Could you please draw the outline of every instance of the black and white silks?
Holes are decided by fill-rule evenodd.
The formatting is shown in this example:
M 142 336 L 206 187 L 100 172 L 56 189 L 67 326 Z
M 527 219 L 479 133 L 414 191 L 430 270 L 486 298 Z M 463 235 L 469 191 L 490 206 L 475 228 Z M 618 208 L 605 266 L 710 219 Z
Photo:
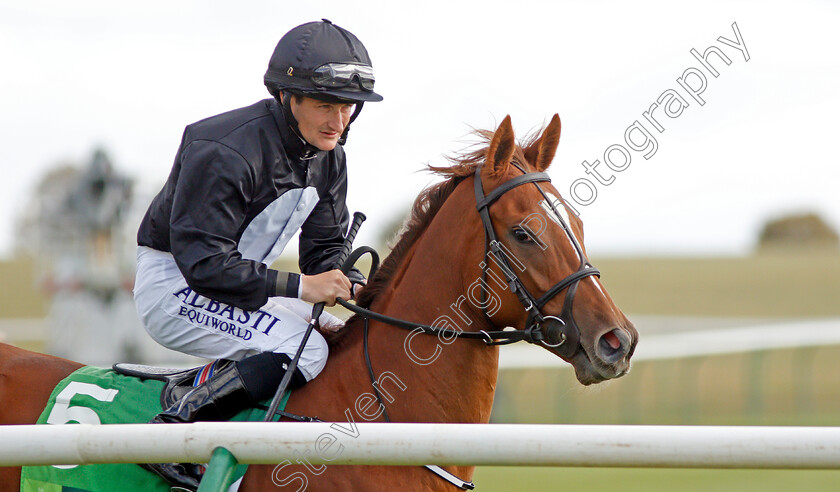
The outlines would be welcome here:
M 190 287 L 201 295 L 248 310 L 257 310 L 273 295 L 297 296 L 299 279 L 296 274 L 274 270 L 267 267 L 278 257 L 294 234 L 300 229 L 299 264 L 302 273 L 311 275 L 334 269 L 349 221 L 349 213 L 346 206 L 347 174 L 345 154 L 340 145 L 331 151 L 312 151 L 287 125 L 280 105 L 273 99 L 266 99 L 250 106 L 214 116 L 187 126 L 166 184 L 152 202 L 138 231 L 138 244 L 171 253 Z M 364 279 L 359 271 L 350 274 L 351 281 Z

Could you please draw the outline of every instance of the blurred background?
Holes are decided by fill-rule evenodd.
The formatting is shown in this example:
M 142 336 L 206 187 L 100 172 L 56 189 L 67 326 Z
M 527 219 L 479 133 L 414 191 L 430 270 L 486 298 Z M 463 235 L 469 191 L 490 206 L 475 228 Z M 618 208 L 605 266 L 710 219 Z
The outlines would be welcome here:
M 293 26 L 325 17 L 353 32 L 365 43 L 372 57 L 383 102 L 366 106 L 346 145 L 350 175 L 349 208 L 369 216 L 355 243 L 374 245 L 383 254 L 415 196 L 437 178 L 422 171 L 426 164 L 445 165 L 445 157 L 469 145 L 472 128 L 494 128 L 508 113 L 521 137 L 560 113 L 564 134 L 550 174 L 557 189 L 568 199 L 577 180 L 589 178 L 597 194 L 588 197 L 578 189 L 575 205 L 586 225 L 586 247 L 612 297 L 637 325 L 642 337 L 630 375 L 589 389 L 578 386 L 571 370 L 544 358 L 534 347 L 505 347 L 493 418 L 494 422 L 615 424 L 838 425 L 840 421 L 840 251 L 840 183 L 835 146 L 840 108 L 840 61 L 836 55 L 840 6 L 830 2 L 705 2 L 701 8 L 676 8 L 668 2 L 427 2 L 405 5 L 394 2 L 237 2 L 157 1 L 129 4 L 89 0 L 62 2 L 0 0 L 0 167 L 0 341 L 103 366 L 121 360 L 166 364 L 192 362 L 151 342 L 137 321 L 132 299 L 136 229 L 149 202 L 166 179 L 186 124 L 269 97 L 261 79 L 277 40 Z M 481 490 L 742 490 L 835 489 L 840 474 L 833 472 L 484 468 L 474 478 Z M 732 64 L 710 58 L 719 76 L 707 74 L 702 106 L 676 82 L 688 68 L 704 69 L 689 50 L 703 52 L 712 45 L 720 48 Z M 685 108 L 677 117 L 657 116 L 663 130 L 656 132 L 644 115 L 668 89 L 683 95 Z M 647 127 L 658 146 L 651 156 L 630 148 L 624 133 L 636 121 Z M 630 159 L 621 172 L 605 168 L 605 151 L 615 144 L 624 146 Z M 611 184 L 601 184 L 581 163 L 598 161 Z M 750 58 L 718 39 L 736 40 L 735 22 Z M 293 269 L 297 253 L 292 242 L 279 267 Z

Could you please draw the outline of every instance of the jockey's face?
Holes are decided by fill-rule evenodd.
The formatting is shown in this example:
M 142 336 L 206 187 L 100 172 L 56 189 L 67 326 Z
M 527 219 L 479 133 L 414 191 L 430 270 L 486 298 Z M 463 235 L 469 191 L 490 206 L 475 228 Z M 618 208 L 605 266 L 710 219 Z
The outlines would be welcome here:
M 354 109 L 354 104 L 327 102 L 307 97 L 288 97 L 291 95 L 284 95 L 284 101 L 291 99 L 291 106 L 292 112 L 298 122 L 298 126 L 301 136 L 310 144 L 323 151 L 329 151 L 335 148 L 339 139 L 347 126 Z

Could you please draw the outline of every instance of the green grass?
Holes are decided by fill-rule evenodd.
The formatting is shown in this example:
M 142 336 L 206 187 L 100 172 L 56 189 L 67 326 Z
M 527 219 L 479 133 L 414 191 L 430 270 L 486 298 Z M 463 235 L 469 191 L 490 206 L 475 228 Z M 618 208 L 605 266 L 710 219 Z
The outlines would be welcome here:
M 732 258 L 592 258 L 593 263 L 602 271 L 601 280 L 618 306 L 626 313 L 666 315 L 678 315 L 772 317 L 817 317 L 840 316 L 840 254 L 814 253 L 810 254 L 769 254 Z
M 644 361 L 636 364 L 630 374 L 619 380 L 584 388 L 578 385 L 571 370 L 503 370 L 498 384 L 492 422 L 567 424 L 719 425 L 753 425 L 840 426 L 840 366 L 836 362 L 840 356 L 840 345 L 670 360 Z M 840 471 L 808 470 L 740 470 L 512 467 L 480 467 L 473 479 L 481 492 L 514 491 L 660 492 L 703 491 L 736 491 L 787 492 L 791 490 L 828 491 L 840 490 Z
M 477 469 L 473 480 L 476 484 L 476 490 L 482 492 L 504 492 L 517 491 L 540 492 L 576 492 L 580 491 L 591 492 L 738 492 L 742 491 L 787 492 L 799 490 L 813 492 L 840 490 L 840 471 L 828 470 L 708 470 L 678 469 L 566 468 L 528 467 L 482 467 Z
M 0 261 L 0 318 L 40 318 L 46 316 L 47 310 L 47 301 L 43 291 L 37 284 L 35 264 L 33 260 L 26 258 L 19 258 L 14 260 Z
M 840 366 L 836 362 L 840 357 L 840 345 L 679 359 L 642 361 L 635 364 L 628 375 L 620 379 L 588 387 L 579 386 L 571 369 L 547 370 L 502 370 L 498 384 L 492 418 L 493 422 L 569 424 L 759 425 L 840 425 Z
M 593 263 L 602 271 L 602 281 L 620 308 L 627 313 L 664 315 L 778 317 L 805 317 L 840 316 L 840 254 L 814 253 L 810 254 L 767 254 L 744 257 L 689 258 L 685 257 L 643 258 L 592 258 Z M 36 283 L 34 263 L 30 260 L 22 258 L 0 262 L 0 317 L 42 317 L 46 314 L 47 301 Z M 271 266 L 282 270 L 297 271 L 297 260 L 284 257 Z M 365 256 L 360 263 L 367 265 L 369 260 Z

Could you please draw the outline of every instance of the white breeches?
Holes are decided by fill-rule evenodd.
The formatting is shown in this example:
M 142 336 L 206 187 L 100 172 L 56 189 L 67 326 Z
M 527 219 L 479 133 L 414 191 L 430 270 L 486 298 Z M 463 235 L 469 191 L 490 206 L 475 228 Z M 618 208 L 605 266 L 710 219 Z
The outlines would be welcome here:
M 134 294 L 137 310 L 144 327 L 151 337 L 163 346 L 173 350 L 204 358 L 239 360 L 247 356 L 263 352 L 285 353 L 293 357 L 301 342 L 307 326 L 307 319 L 311 314 L 312 305 L 298 299 L 272 297 L 259 310 L 251 312 L 201 296 L 190 289 L 170 253 L 161 252 L 147 247 L 139 246 Z M 297 365 L 308 381 L 318 375 L 325 366 L 328 354 L 328 346 L 321 334 L 313 330 Z M 321 324 L 342 325 L 341 320 L 326 312 L 320 318 Z

